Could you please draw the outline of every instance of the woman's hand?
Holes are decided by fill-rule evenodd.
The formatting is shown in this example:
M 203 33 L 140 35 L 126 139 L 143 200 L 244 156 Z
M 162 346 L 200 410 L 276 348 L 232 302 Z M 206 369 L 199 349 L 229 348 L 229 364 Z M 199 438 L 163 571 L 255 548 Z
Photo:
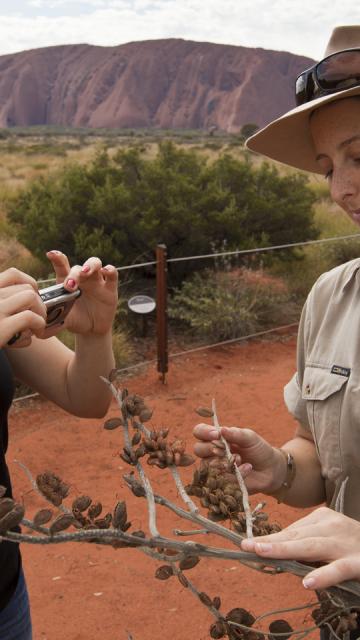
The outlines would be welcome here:
M 56 276 L 57 283 L 64 283 L 65 288 L 70 291 L 74 291 L 80 287 L 82 294 L 75 302 L 64 323 L 65 328 L 74 333 L 81 334 L 103 335 L 108 333 L 111 329 L 116 310 L 118 298 L 117 290 L 118 282 L 117 269 L 111 265 L 103 267 L 99 258 L 92 257 L 85 261 L 83 265 L 76 265 L 71 267 L 66 256 L 58 251 L 51 251 L 46 254 L 53 266 Z
M 221 427 L 221 434 L 228 443 L 231 451 L 235 457 L 235 461 L 244 476 L 249 493 L 255 493 L 259 492 L 272 493 L 280 488 L 286 476 L 286 460 L 280 451 L 273 447 L 253 430 L 235 427 Z M 196 455 L 207 460 L 211 463 L 224 457 L 224 448 L 220 440 L 220 435 L 218 430 L 206 424 L 198 424 L 194 429 L 194 435 L 200 441 L 195 444 L 194 451 Z
M 311 589 L 324 589 L 350 579 L 360 579 L 360 522 L 354 520 L 325 507 L 320 507 L 309 515 L 299 520 L 278 533 L 244 540 L 241 544 L 243 550 L 256 553 L 263 557 L 297 560 L 307 562 L 324 562 L 329 563 L 308 573 L 303 581 L 305 587 Z
M 11 346 L 13 347 L 24 347 L 30 344 L 32 335 L 40 336 L 43 332 L 46 322 L 46 308 L 39 295 L 36 281 L 28 275 L 14 268 L 10 268 L 0 274 L 0 347 L 9 347 L 8 343 L 16 336 L 18 336 Z

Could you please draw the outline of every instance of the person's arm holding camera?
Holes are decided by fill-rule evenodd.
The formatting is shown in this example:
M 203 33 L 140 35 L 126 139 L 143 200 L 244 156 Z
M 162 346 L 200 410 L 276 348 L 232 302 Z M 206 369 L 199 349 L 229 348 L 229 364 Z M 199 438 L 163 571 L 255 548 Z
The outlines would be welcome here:
M 100 376 L 107 377 L 114 366 L 114 360 L 112 346 L 112 326 L 117 304 L 117 269 L 111 265 L 103 267 L 99 259 L 93 257 L 86 260 L 84 264 L 70 267 L 67 257 L 60 252 L 54 251 L 47 254 L 53 265 L 56 275 L 57 282 L 64 282 L 64 287 L 71 291 L 80 287 L 82 294 L 76 301 L 66 319 L 64 327 L 76 335 L 75 352 L 69 349 L 55 337 L 41 340 L 41 331 L 33 337 L 30 346 L 25 349 L 8 348 L 7 353 L 15 374 L 18 378 L 46 397 L 74 415 L 85 417 L 101 417 L 106 413 L 111 399 L 111 394 Z M 43 313 L 43 302 L 39 307 Z M 46 337 L 46 329 L 42 336 Z

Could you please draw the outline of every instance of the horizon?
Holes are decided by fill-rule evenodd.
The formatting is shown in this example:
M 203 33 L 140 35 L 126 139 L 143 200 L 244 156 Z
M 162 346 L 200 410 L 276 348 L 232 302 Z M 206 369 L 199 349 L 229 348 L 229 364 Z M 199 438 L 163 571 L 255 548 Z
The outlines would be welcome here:
M 105 47 L 113 47 L 132 42 L 141 42 L 149 40 L 180 39 L 213 44 L 236 46 L 286 52 L 315 59 L 321 59 L 332 29 L 339 24 L 360 24 L 360 10 L 353 0 L 346 0 L 330 5 L 327 0 L 319 0 L 315 3 L 308 0 L 294 0 L 289 4 L 287 0 L 226 0 L 209 0 L 205 3 L 200 0 L 149 0 L 12 0 L 11 4 L 6 0 L 0 0 L 0 56 L 53 46 L 84 44 Z

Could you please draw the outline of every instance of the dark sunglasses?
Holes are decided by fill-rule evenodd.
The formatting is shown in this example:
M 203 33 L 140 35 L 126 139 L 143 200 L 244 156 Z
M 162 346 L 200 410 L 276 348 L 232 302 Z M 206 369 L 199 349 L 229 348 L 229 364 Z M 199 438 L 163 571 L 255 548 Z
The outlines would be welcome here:
M 322 96 L 325 96 L 338 91 L 352 88 L 360 85 L 360 48 L 354 48 L 341 51 L 328 56 L 321 61 L 299 75 L 296 81 L 295 92 L 296 104 L 300 105 Z

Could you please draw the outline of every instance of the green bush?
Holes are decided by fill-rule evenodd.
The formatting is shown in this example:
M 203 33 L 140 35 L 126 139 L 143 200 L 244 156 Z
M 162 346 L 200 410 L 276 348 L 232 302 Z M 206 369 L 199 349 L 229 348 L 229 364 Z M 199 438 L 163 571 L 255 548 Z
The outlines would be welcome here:
M 285 291 L 267 280 L 263 282 L 253 282 L 246 276 L 246 272 L 217 272 L 207 270 L 194 274 L 180 289 L 176 290 L 170 300 L 169 307 L 169 317 L 180 322 L 189 330 L 192 335 L 212 340 L 224 340 L 247 335 L 283 322 L 290 322 L 293 311 L 288 303 L 288 297 Z
M 100 255 L 105 262 L 111 262 L 119 266 L 152 257 L 155 246 L 160 242 L 167 244 L 170 258 L 207 253 L 212 243 L 220 244 L 226 241 L 229 249 L 253 247 L 261 243 L 276 244 L 305 240 L 316 237 L 318 233 L 312 218 L 312 205 L 315 199 L 303 175 L 298 174 L 282 177 L 275 168 L 270 168 L 266 163 L 257 169 L 246 161 L 239 161 L 227 154 L 210 164 L 202 154 L 178 148 L 172 142 L 166 141 L 160 144 L 156 157 L 147 161 L 138 149 L 120 150 L 111 158 L 106 151 L 99 151 L 94 161 L 87 165 L 70 164 L 61 169 L 59 173 L 38 178 L 8 203 L 8 218 L 17 229 L 19 240 L 33 253 L 42 260 L 47 250 L 55 248 L 64 251 L 72 262 L 79 263 L 90 255 Z M 194 265 L 183 263 L 175 268 L 178 280 Z

